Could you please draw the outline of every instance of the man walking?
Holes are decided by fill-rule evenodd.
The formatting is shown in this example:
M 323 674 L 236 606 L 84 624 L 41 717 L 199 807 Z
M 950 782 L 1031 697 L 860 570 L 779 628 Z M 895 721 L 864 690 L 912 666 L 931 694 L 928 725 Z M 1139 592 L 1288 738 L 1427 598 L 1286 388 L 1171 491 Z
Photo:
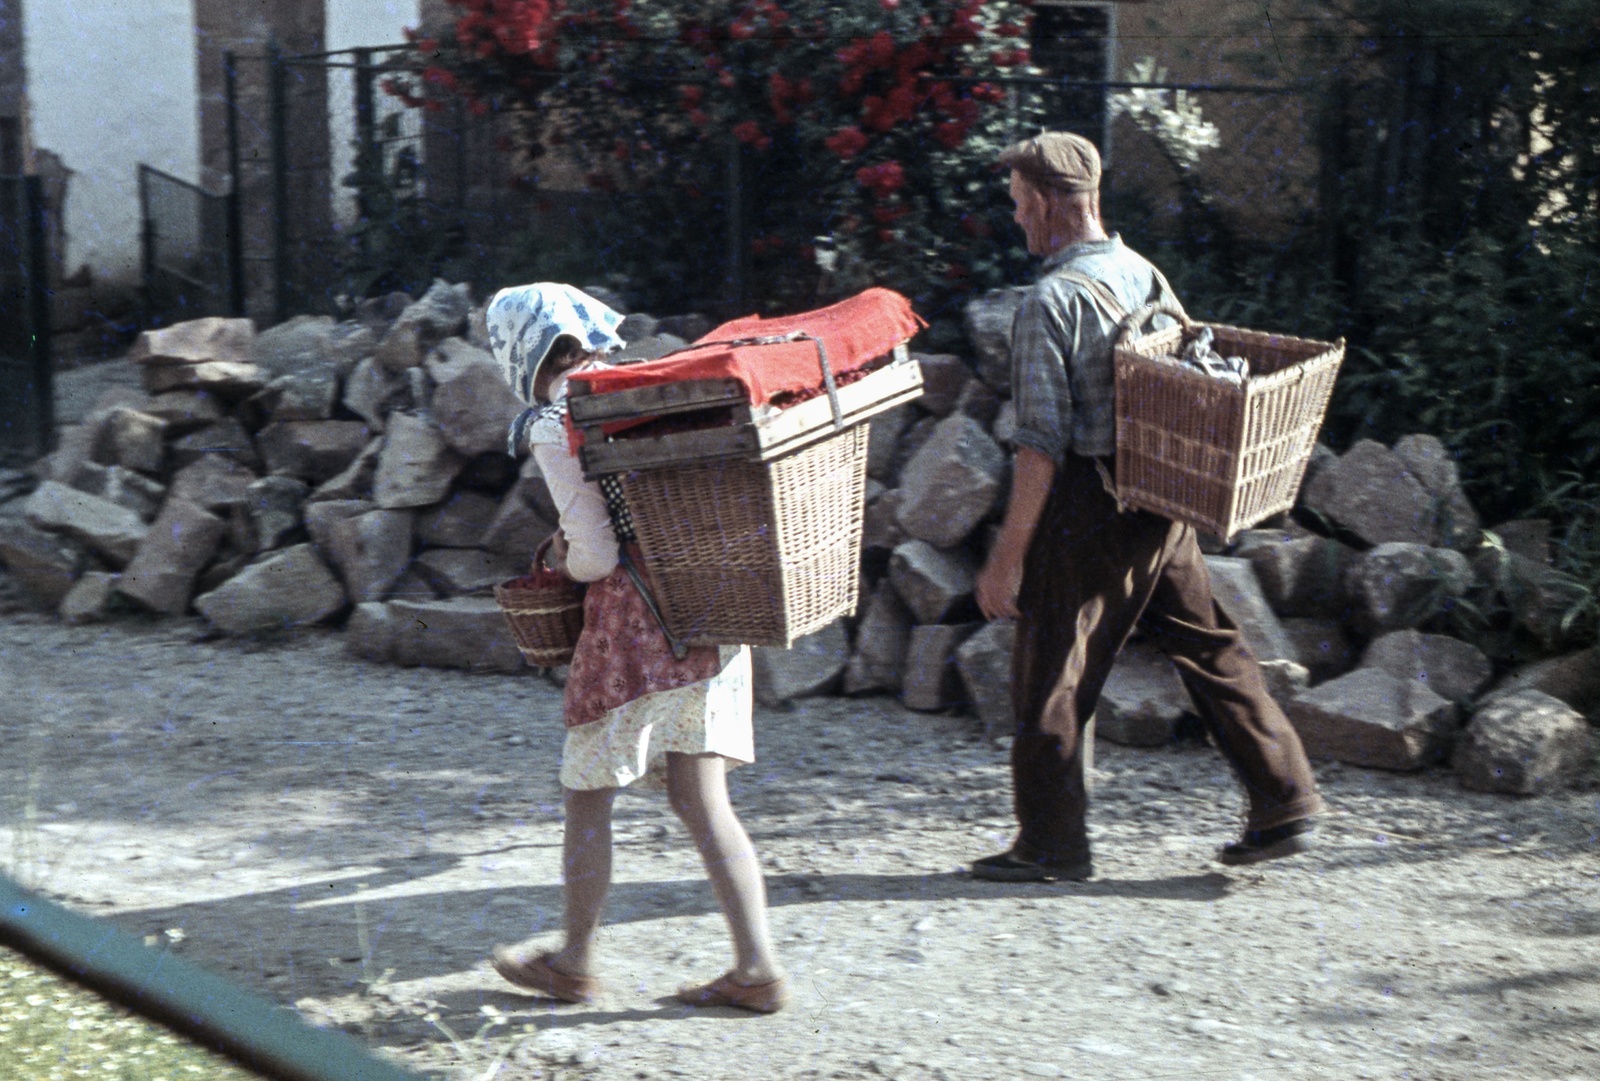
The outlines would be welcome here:
M 1112 347 L 1122 317 L 1152 302 L 1177 305 L 1169 285 L 1153 265 L 1105 231 L 1099 213 L 1100 157 L 1093 143 L 1072 134 L 1046 133 L 1008 147 L 998 161 L 1011 169 L 1010 190 L 1030 253 L 1045 258 L 1043 274 L 1019 308 L 1012 328 L 1012 391 L 1017 409 L 1016 456 L 1010 500 L 999 535 L 975 586 L 984 617 L 1018 620 L 1012 679 L 1016 726 L 1011 760 L 1019 835 L 1010 850 L 974 862 L 973 877 L 1009 881 L 1082 880 L 1093 874 L 1086 828 L 1083 734 L 1116 656 L 1137 622 L 1175 664 L 1211 735 L 1246 789 L 1249 807 L 1244 837 L 1221 850 L 1222 863 L 1248 863 L 1298 853 L 1322 801 L 1298 736 L 1264 688 L 1260 668 L 1215 600 L 1193 528 L 1147 512 L 1120 509 L 1110 490 L 1115 441 Z

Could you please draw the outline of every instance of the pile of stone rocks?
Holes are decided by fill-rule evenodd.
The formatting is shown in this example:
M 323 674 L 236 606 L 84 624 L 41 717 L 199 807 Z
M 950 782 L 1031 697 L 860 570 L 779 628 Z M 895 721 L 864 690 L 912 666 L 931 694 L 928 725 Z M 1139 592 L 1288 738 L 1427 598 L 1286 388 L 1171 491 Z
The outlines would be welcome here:
M 1451 755 L 1465 784 L 1528 793 L 1589 771 L 1593 746 L 1584 714 L 1600 719 L 1600 648 L 1579 649 L 1564 618 L 1585 597 L 1581 584 L 1551 567 L 1549 523 L 1535 520 L 1501 523 L 1486 533 L 1462 489 L 1456 466 L 1438 439 L 1418 434 L 1389 446 L 1362 440 L 1341 456 L 1319 447 L 1303 485 L 1298 513 L 1223 542 L 1207 537 L 1204 546 L 1219 602 L 1262 662 L 1269 685 L 1314 755 L 1396 770 L 1414 769 Z M 922 399 L 874 422 L 864 543 L 866 592 L 848 657 L 839 632 L 763 662 L 769 697 L 836 687 L 847 693 L 892 691 L 913 709 L 973 708 L 993 734 L 1012 725 L 1007 685 L 1012 626 L 981 622 L 971 591 L 1003 510 L 1015 413 L 1009 398 L 1009 325 L 1022 293 L 1005 289 L 971 301 L 964 315 L 972 357 L 920 355 L 927 389 Z M 1165 744 L 1197 720 L 1194 705 L 1167 660 L 1136 638 L 1119 661 L 1096 711 L 1097 734 L 1121 744 Z M 1494 657 L 1447 632 L 1469 613 L 1504 613 Z
M 61 430 L 58 450 L 38 465 L 38 487 L 0 520 L 0 559 L 35 602 L 55 606 L 64 620 L 87 621 L 133 610 L 172 615 L 196 611 L 220 634 L 243 635 L 362 613 L 355 642 L 372 656 L 519 671 L 522 663 L 485 588 L 523 571 L 532 550 L 557 517 L 541 478 L 505 453 L 505 427 L 519 409 L 486 349 L 481 309 L 474 309 L 467 287 L 438 283 L 416 302 L 400 293 L 364 303 L 352 321 L 302 316 L 257 335 L 249 319 L 206 318 L 142 334 L 130 355 L 140 367 L 142 388 L 110 391 L 81 424 Z M 379 634 L 394 625 L 415 633 Z
M 352 320 L 303 316 L 258 334 L 248 320 L 205 319 L 143 334 L 134 349 L 143 387 L 110 393 L 37 469 L 32 494 L 0 502 L 0 560 L 31 600 L 78 622 L 130 612 L 201 615 L 217 633 L 239 635 L 342 619 L 351 650 L 378 661 L 524 671 L 489 590 L 525 570 L 529 553 L 555 527 L 556 511 L 535 466 L 505 453 L 505 427 L 520 409 L 487 351 L 483 315 L 465 287 L 438 282 L 419 300 L 398 293 L 363 303 Z M 1315 755 L 1391 769 L 1414 769 L 1452 753 L 1464 784 L 1533 792 L 1591 768 L 1589 717 L 1600 717 L 1600 649 L 1577 649 L 1563 620 L 1583 590 L 1551 567 L 1547 522 L 1505 522 L 1486 534 L 1441 443 L 1414 435 L 1389 448 L 1367 440 L 1339 456 L 1321 448 L 1307 473 L 1298 515 L 1206 547 L 1219 601 L 1262 661 L 1270 686 Z M 917 710 L 972 709 L 993 735 L 1010 728 L 1008 681 L 1012 626 L 980 620 L 972 585 L 1005 506 L 1015 411 L 1009 399 L 1009 325 L 1021 292 L 1003 289 L 971 301 L 964 316 L 969 355 L 920 353 L 925 395 L 872 421 L 859 612 L 786 650 L 757 649 L 757 694 L 768 706 L 815 693 L 892 693 Z M 1137 746 L 1168 742 L 1194 723 L 1195 709 L 1169 663 L 1136 638 L 1117 665 L 1095 718 L 1100 736 Z M 621 326 L 627 357 L 656 357 L 711 329 L 706 317 L 632 314 Z M 1493 657 L 1441 630 L 1465 608 L 1506 610 L 1515 632 Z

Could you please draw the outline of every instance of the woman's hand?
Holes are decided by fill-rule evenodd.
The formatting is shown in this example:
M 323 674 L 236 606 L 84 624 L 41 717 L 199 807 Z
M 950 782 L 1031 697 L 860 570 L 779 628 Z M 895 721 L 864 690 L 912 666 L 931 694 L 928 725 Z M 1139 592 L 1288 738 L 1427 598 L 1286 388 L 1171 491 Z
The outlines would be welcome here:
M 544 559 L 544 565 L 549 570 L 562 575 L 568 577 L 567 564 L 568 544 L 563 532 L 559 529 L 550 537 Z

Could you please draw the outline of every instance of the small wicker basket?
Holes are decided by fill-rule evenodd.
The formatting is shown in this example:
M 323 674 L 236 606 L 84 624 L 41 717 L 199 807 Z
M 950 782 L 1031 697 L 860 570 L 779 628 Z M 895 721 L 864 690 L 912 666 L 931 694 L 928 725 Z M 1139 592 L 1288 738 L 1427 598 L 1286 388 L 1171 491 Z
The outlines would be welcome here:
M 1114 351 L 1116 411 L 1116 489 L 1121 502 L 1180 521 L 1225 539 L 1273 515 L 1291 509 L 1328 404 L 1346 345 L 1270 334 L 1218 324 L 1196 324 L 1179 310 L 1153 304 L 1125 319 Z M 1246 358 L 1251 373 L 1242 387 L 1177 364 L 1174 358 L 1202 325 L 1211 327 L 1218 354 Z M 1181 325 L 1130 339 L 1157 312 L 1174 316 Z
M 583 625 L 583 587 L 576 582 L 542 569 L 542 559 L 551 541 L 547 540 L 539 546 L 533 560 L 533 571 L 528 576 L 496 585 L 493 592 L 520 651 L 529 665 L 540 667 L 556 667 L 570 663 Z
M 858 595 L 860 547 L 869 425 L 858 424 L 806 447 L 766 462 L 732 458 L 619 474 L 633 526 L 665 623 L 674 636 L 695 645 L 738 644 L 789 646 L 794 640 L 854 611 Z

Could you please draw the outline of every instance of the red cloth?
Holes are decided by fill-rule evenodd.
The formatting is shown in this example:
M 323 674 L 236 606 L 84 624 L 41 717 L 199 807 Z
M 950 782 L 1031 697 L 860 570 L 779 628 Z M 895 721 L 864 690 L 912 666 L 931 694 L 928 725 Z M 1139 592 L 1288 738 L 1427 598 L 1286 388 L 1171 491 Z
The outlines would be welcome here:
M 583 382 L 591 393 L 604 393 L 690 380 L 735 378 L 745 385 L 751 404 L 763 404 L 778 394 L 823 386 L 816 344 L 808 340 L 769 345 L 734 347 L 712 345 L 688 349 L 665 359 L 572 375 L 571 382 Z M 754 315 L 722 324 L 700 339 L 701 343 L 805 331 L 823 340 L 834 375 L 855 369 L 884 354 L 927 324 L 913 312 L 908 299 L 891 290 L 875 287 L 822 309 L 769 319 Z

